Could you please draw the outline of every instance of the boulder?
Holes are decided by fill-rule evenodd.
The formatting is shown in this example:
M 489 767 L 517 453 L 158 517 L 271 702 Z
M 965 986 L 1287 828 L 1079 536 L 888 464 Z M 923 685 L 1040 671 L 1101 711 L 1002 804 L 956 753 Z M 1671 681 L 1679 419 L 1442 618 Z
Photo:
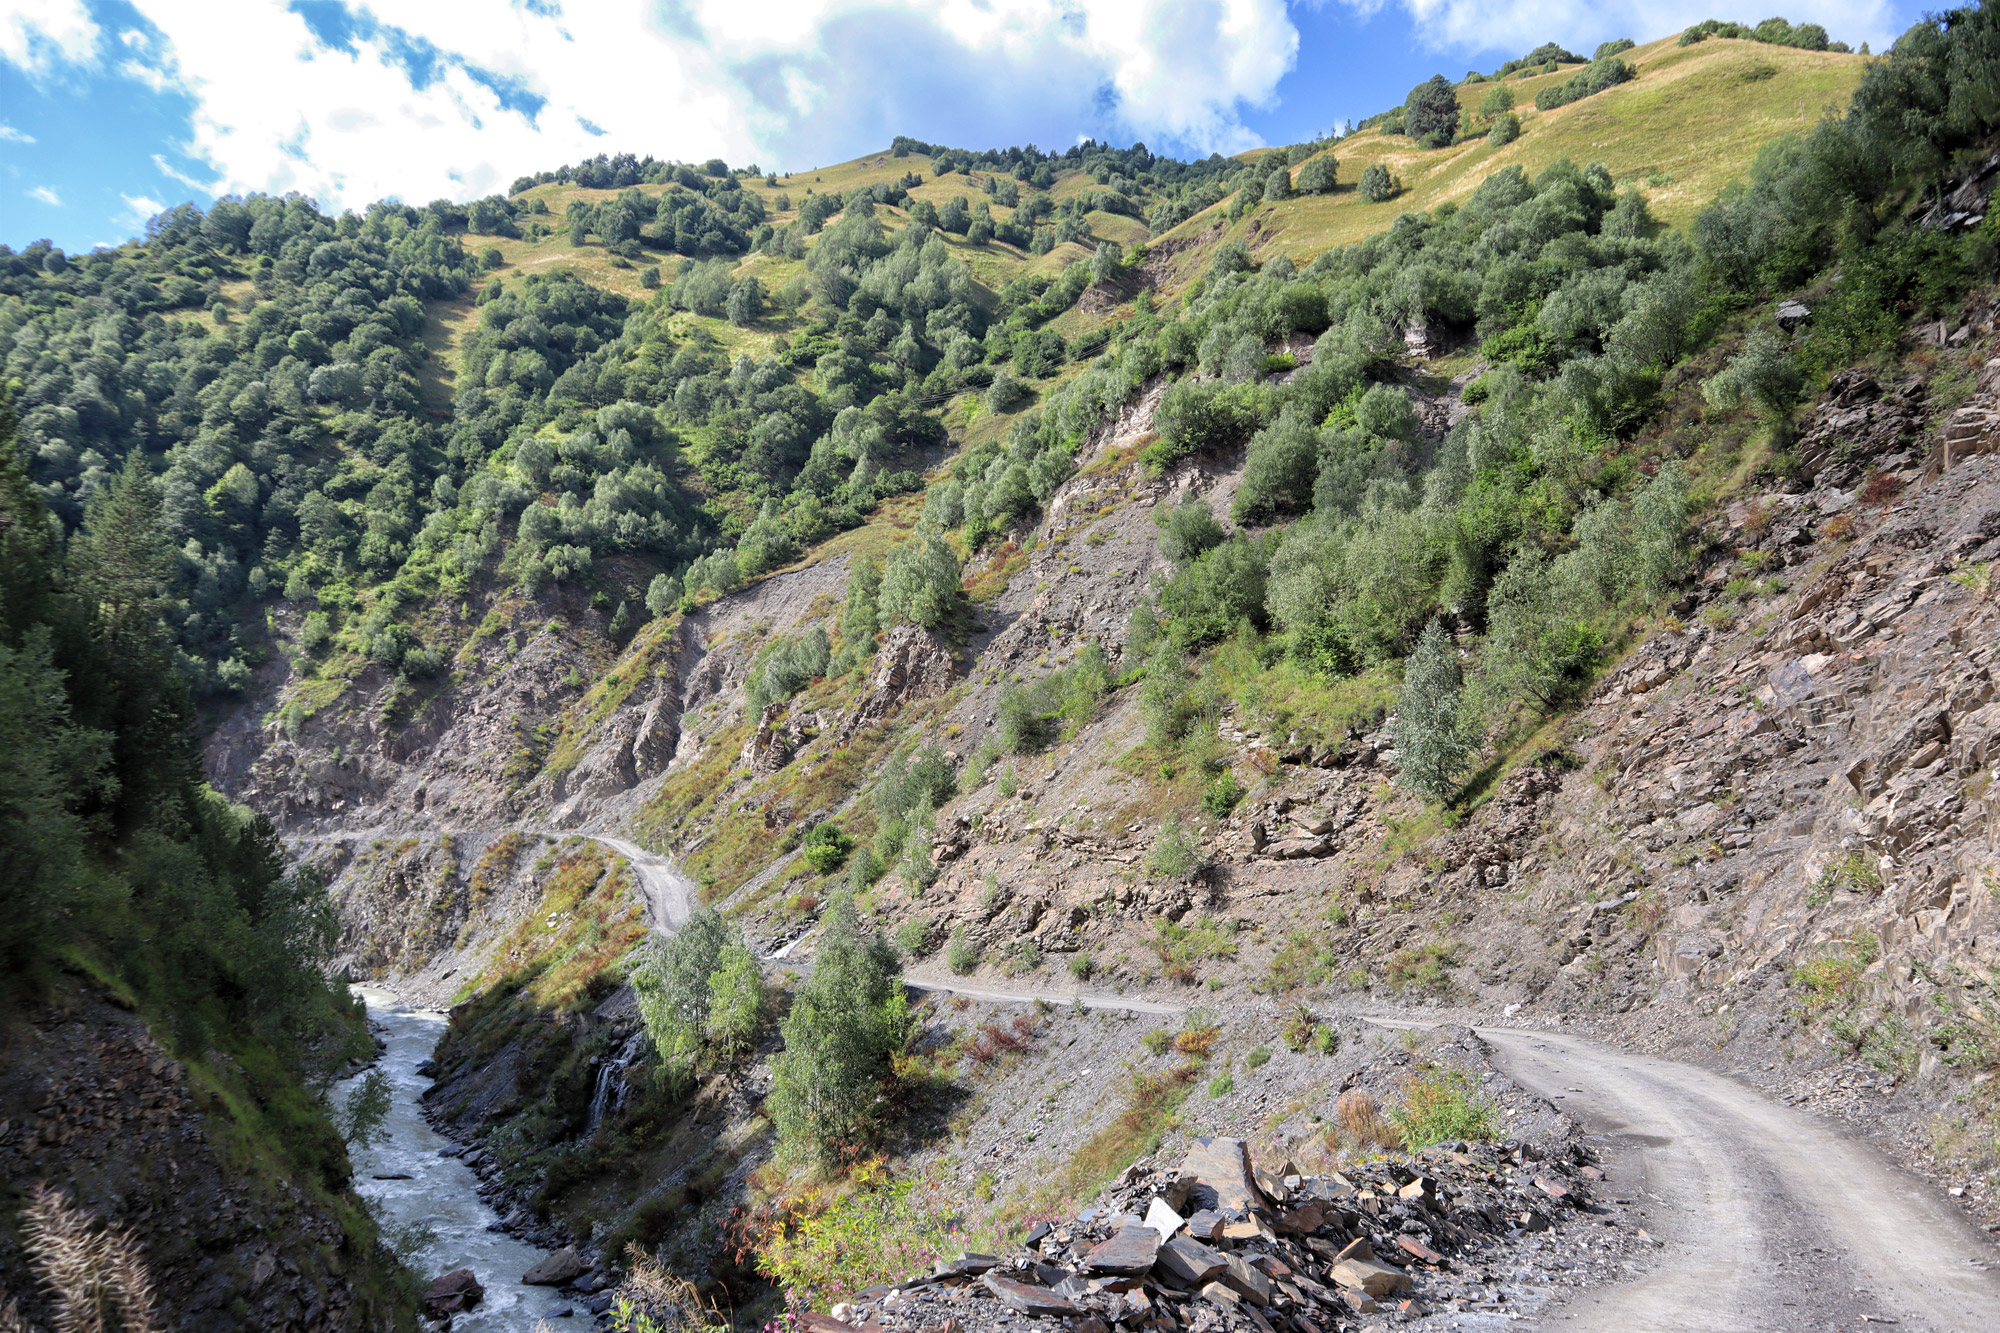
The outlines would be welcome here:
M 477 1307 L 485 1291 L 470 1268 L 460 1268 L 436 1278 L 422 1299 L 423 1313 L 430 1319 L 440 1319 Z
M 573 1281 L 588 1269 L 588 1263 L 571 1247 L 564 1247 L 530 1268 L 521 1278 L 521 1282 L 526 1285 L 561 1286 Z

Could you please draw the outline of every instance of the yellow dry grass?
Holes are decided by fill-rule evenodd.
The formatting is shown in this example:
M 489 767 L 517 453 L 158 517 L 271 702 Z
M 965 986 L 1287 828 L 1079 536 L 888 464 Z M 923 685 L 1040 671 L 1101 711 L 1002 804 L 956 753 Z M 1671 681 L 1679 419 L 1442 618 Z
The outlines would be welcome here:
M 1859 81 L 1866 58 L 1717 38 L 1683 49 L 1668 37 L 1624 54 L 1639 72 L 1635 80 L 1546 113 L 1533 108 L 1536 92 L 1569 79 L 1576 65 L 1549 75 L 1510 80 L 1523 130 L 1517 141 L 1497 150 L 1478 137 L 1441 151 L 1420 150 L 1410 139 L 1365 130 L 1333 146 L 1343 184 L 1333 193 L 1257 208 L 1212 239 L 1242 238 L 1264 254 L 1284 253 L 1298 263 L 1387 228 L 1398 215 L 1465 200 L 1491 173 L 1517 164 L 1533 176 L 1560 158 L 1605 164 L 1616 180 L 1640 187 L 1657 217 L 1672 225 L 1685 224 L 1733 178 L 1745 173 L 1760 148 L 1776 136 L 1809 128 L 1826 110 L 1843 108 Z M 1400 177 L 1406 190 L 1386 203 L 1362 202 L 1353 185 L 1368 166 L 1379 162 Z M 1222 220 L 1220 205 L 1167 232 L 1167 237 L 1199 236 Z M 1481 81 L 1459 88 L 1461 106 L 1472 116 L 1495 84 Z M 1178 256 L 1176 277 L 1189 278 L 1203 266 L 1201 253 Z

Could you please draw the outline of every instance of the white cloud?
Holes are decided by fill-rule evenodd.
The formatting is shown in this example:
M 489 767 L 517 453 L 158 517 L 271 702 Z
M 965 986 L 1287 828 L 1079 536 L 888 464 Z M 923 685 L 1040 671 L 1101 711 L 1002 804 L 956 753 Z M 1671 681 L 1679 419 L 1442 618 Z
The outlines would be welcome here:
M 36 186 L 27 191 L 29 197 L 50 206 L 59 206 L 63 203 L 55 189 L 45 186 Z
M 436 0 L 393 8 L 386 0 L 345 0 L 354 21 L 343 41 L 328 43 L 283 0 L 130 0 L 145 29 L 122 24 L 119 74 L 185 94 L 194 105 L 183 155 L 214 167 L 213 190 L 302 190 L 334 208 L 393 194 L 416 201 L 503 191 L 516 175 L 605 152 L 708 158 L 798 170 L 884 145 L 895 132 L 975 146 L 1066 142 L 1079 127 L 1182 151 L 1233 150 L 1256 142 L 1239 119 L 1243 107 L 1264 105 L 1296 59 L 1297 37 L 1282 0 L 685 0 L 574 0 L 561 7 L 508 0 Z M 94 60 L 100 33 L 74 0 L 43 0 L 40 9 L 73 11 L 63 42 L 0 44 L 0 56 L 28 69 L 30 60 Z
M 147 196 L 120 193 L 128 211 L 116 221 L 137 230 L 142 230 L 150 219 L 166 210 L 169 205 Z
M 174 79 L 165 71 L 137 60 L 125 60 L 116 67 L 118 75 L 143 83 L 156 94 L 162 93 L 174 86 Z
M 202 179 L 180 170 L 168 161 L 162 154 L 155 153 L 150 156 L 155 166 L 163 175 L 189 188 L 209 193 L 215 193 L 214 182 Z
M 1512 3 L 1494 3 L 1490 0 L 1397 0 L 1411 15 L 1425 44 L 1435 49 L 1527 51 L 1546 41 L 1555 41 L 1587 56 L 1597 42 L 1627 36 L 1642 43 L 1674 33 L 1709 17 L 1730 17 L 1710 0 L 1516 0 Z M 1776 7 L 1795 24 L 1815 22 L 1825 27 L 1832 38 L 1857 45 L 1866 40 L 1881 49 L 1899 33 L 1890 0 L 1807 0 Z M 1366 14 L 1379 10 L 1385 0 L 1348 0 L 1349 7 Z M 1762 12 L 1741 21 L 1756 23 Z
M 48 76 L 58 64 L 86 64 L 94 61 L 100 30 L 81 0 L 0 0 L 0 58 L 39 80 Z
M 36 137 L 8 124 L 0 122 L 0 142 L 14 142 L 30 145 L 37 142 Z

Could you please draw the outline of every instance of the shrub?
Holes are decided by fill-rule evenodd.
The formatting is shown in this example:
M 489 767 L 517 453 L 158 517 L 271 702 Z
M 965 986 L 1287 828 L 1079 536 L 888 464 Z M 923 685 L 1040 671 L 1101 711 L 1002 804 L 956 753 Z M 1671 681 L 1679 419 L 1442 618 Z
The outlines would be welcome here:
M 943 625 L 962 603 L 960 562 L 948 543 L 936 531 L 922 532 L 890 553 L 883 571 L 880 592 L 880 613 L 884 629 L 900 622 L 934 629 Z
M 1071 975 L 1079 981 L 1088 981 L 1095 971 L 1094 959 L 1087 953 L 1078 953 L 1069 959 L 1068 968 Z
M 1154 429 L 1161 438 L 1146 450 L 1146 458 L 1156 467 L 1165 467 L 1178 458 L 1231 445 L 1255 429 L 1259 413 L 1257 402 L 1241 387 L 1226 389 L 1212 382 L 1186 379 L 1175 382 L 1165 391 L 1154 415 Z
M 1332 193 L 1337 186 L 1338 164 L 1332 152 L 1322 152 L 1307 161 L 1299 170 L 1294 183 L 1295 190 L 1301 195 L 1319 195 Z
M 1407 1142 L 1398 1129 L 1382 1116 L 1374 1095 L 1361 1088 L 1352 1088 L 1340 1094 L 1335 1105 L 1335 1122 L 1339 1130 L 1355 1147 L 1399 1148 Z
M 1772 417 L 1788 412 L 1797 399 L 1804 378 L 1781 337 L 1771 329 L 1759 328 L 1752 332 L 1743 349 L 1722 371 L 1702 384 L 1704 399 L 1718 407 L 1731 410 L 1747 400 Z
M 720 967 L 725 949 L 741 943 L 715 909 L 702 905 L 671 937 L 650 936 L 632 978 L 642 1019 L 665 1073 L 671 1078 L 683 1078 L 692 1073 L 702 1039 L 708 1028 L 712 998 L 711 980 Z
M 1370 203 L 1386 202 L 1401 192 L 1403 183 L 1382 164 L 1376 162 L 1364 169 L 1358 184 L 1358 192 L 1363 200 Z
M 1234 1089 L 1233 1077 L 1227 1073 L 1223 1073 L 1212 1079 L 1208 1086 L 1208 1093 L 1212 1099 L 1220 1099 L 1230 1094 Z
M 957 975 L 968 975 L 976 969 L 980 960 L 980 950 L 969 938 L 965 927 L 961 926 L 953 931 L 946 949 L 946 964 Z
M 926 956 L 932 949 L 933 921 L 929 918 L 911 917 L 899 924 L 894 933 L 894 942 L 899 951 L 909 957 L 920 958 Z
M 1406 946 L 1391 953 L 1384 964 L 1384 976 L 1391 987 L 1399 992 L 1409 987 L 1424 990 L 1442 990 L 1448 983 L 1447 969 L 1455 959 L 1456 949 L 1448 943 L 1431 942 L 1418 946 Z
M 880 1121 L 873 1113 L 892 1054 L 903 1050 L 909 1035 L 908 1003 L 892 946 L 863 927 L 850 898 L 836 897 L 825 917 L 813 972 L 794 1000 L 782 1027 L 784 1050 L 775 1062 L 773 1087 L 769 1101 L 781 1144 L 788 1151 L 832 1162 L 867 1141 Z
M 1467 1077 L 1460 1072 L 1434 1069 L 1411 1075 L 1406 1082 L 1402 1102 L 1390 1115 L 1406 1149 L 1413 1152 L 1432 1145 L 1454 1140 L 1489 1140 L 1495 1136 L 1491 1105 L 1470 1091 Z
M 759 655 L 746 685 L 749 708 L 754 718 L 770 705 L 788 700 L 812 680 L 826 675 L 831 670 L 832 654 L 824 628 L 815 626 L 796 639 L 778 641 L 768 645 Z
M 1487 135 L 1487 142 L 1494 147 L 1503 147 L 1515 141 L 1520 135 L 1520 121 L 1517 115 L 1510 111 L 1502 113 L 1495 118 Z
M 1156 510 L 1155 521 L 1161 530 L 1158 540 L 1159 553 L 1178 566 L 1189 564 L 1227 539 L 1227 534 L 1215 519 L 1206 503 L 1190 494 L 1178 507 Z
M 769 1003 L 760 963 L 741 942 L 731 942 L 719 953 L 717 969 L 709 977 L 710 1000 L 706 1034 L 718 1053 L 730 1060 L 753 1049 L 762 1035 L 768 1015 Z
M 833 824 L 824 822 L 813 825 L 803 840 L 802 857 L 815 874 L 829 875 L 843 864 L 854 844 L 852 839 Z
M 1147 867 L 1151 873 L 1172 879 L 1185 880 L 1193 878 L 1207 867 L 1208 859 L 1202 849 L 1198 837 L 1183 827 L 1177 817 L 1170 817 L 1162 826 L 1148 855 Z
M 1237 951 L 1234 926 L 1207 918 L 1177 921 L 1163 920 L 1156 923 L 1154 938 L 1148 942 L 1161 961 L 1163 974 L 1170 980 L 1184 984 L 1195 981 L 1198 963 L 1233 958 Z
M 1073 726 L 1086 722 L 1116 682 L 1105 653 L 1095 641 L 1088 642 L 1071 663 L 1031 683 L 1011 683 L 1004 687 L 996 706 L 996 724 L 1002 748 L 1017 754 L 1033 752 L 1053 740 L 1066 722 Z
M 1626 61 L 1614 57 L 1594 61 L 1561 84 L 1542 89 L 1536 96 L 1537 109 L 1548 110 L 1572 103 L 1634 78 L 1637 71 Z
M 1224 772 L 1208 783 L 1204 791 L 1202 805 L 1208 813 L 1218 818 L 1226 817 L 1245 796 L 1245 789 L 1232 773 Z
M 1272 1053 L 1268 1046 L 1258 1046 L 1248 1053 L 1245 1060 L 1246 1066 L 1252 1070 L 1260 1068 L 1269 1062 L 1272 1057 Z

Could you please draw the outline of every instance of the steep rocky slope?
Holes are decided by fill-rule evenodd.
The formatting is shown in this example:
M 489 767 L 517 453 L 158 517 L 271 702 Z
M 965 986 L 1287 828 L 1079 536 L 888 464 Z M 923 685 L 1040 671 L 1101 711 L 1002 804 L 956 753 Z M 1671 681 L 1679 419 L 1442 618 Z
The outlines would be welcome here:
M 375 1227 L 348 1186 L 349 1163 L 343 1145 L 327 1131 L 315 1138 L 294 1090 L 213 1050 L 199 1066 L 176 1059 L 116 995 L 74 980 L 56 995 L 13 1016 L 0 1035 L 0 1171 L 8 1181 L 46 1184 L 60 1191 L 97 1226 L 119 1227 L 133 1238 L 164 1326 L 222 1330 L 410 1328 L 411 1300 L 393 1287 L 395 1262 L 377 1246 Z M 0 1231 L 0 1267 L 22 1278 L 7 1285 L 33 1326 L 49 1326 L 48 1290 L 35 1288 L 24 1235 L 11 1226 Z
M 1580 706 L 1510 753 L 1464 817 L 1444 820 L 1398 789 L 1386 725 L 1395 689 L 1366 681 L 1304 713 L 1229 696 L 1218 760 L 1250 793 L 1227 819 L 1192 818 L 1213 868 L 1195 877 L 1151 874 L 1148 857 L 1165 814 L 1188 809 L 1203 779 L 1149 768 L 1140 702 L 1126 689 L 1046 750 L 990 759 L 938 813 L 927 890 L 884 879 L 869 899 L 885 930 L 905 924 L 915 978 L 934 985 L 1215 1005 L 1245 1048 L 1307 1011 L 1418 1008 L 1599 1028 L 1616 1039 L 1733 1069 L 1874 1130 L 1994 1218 L 1987 1182 L 1996 846 L 1993 562 L 2000 561 L 2000 469 L 1992 426 L 2000 401 L 1989 308 L 1929 376 L 1885 387 L 1843 378 L 1802 424 L 1797 471 L 1754 473 L 1715 509 L 1695 587 L 1662 619 L 1637 625 L 1627 652 Z M 967 577 L 984 598 L 962 642 L 901 630 L 867 671 L 750 718 L 741 687 L 757 646 L 838 614 L 845 565 L 838 554 L 646 631 L 607 671 L 649 682 L 606 708 L 602 682 L 549 721 L 597 785 L 540 776 L 517 807 L 525 824 L 632 820 L 656 845 L 676 849 L 767 949 L 806 933 L 825 883 L 791 853 L 803 825 L 838 813 L 865 834 L 869 775 L 902 736 L 931 736 L 962 760 L 982 748 L 1007 681 L 1055 670 L 1090 636 L 1118 650 L 1123 622 L 1159 567 L 1153 512 L 1192 493 L 1226 506 L 1241 460 L 1205 457 L 1162 477 L 1136 462 L 1153 406 L 1144 398 L 1097 438 L 1034 532 Z M 549 1184 L 531 1167 L 514 1197 L 574 1227 L 594 1216 L 647 1240 L 706 1235 L 761 1162 L 763 1067 L 716 1079 L 679 1111 L 649 1098 L 631 1001 L 612 993 L 559 1017 L 560 1051 L 484 1003 L 469 1068 L 449 1065 L 440 1113 L 474 1137 L 515 1125 L 545 1088 L 566 1108 L 538 1142 L 611 1142 L 641 1124 L 618 1186 Z M 1000 1211 L 1116 1117 L 1100 1086 L 1136 1034 L 1038 1055 L 1011 1079 L 1072 1089 L 1078 1106 L 1049 1105 L 1025 1140 L 1016 1121 L 1035 1096 L 962 1066 L 976 1094 L 947 1148 L 907 1144 L 909 1167 L 989 1173 Z M 402 838 L 344 862 L 339 881 L 352 904 L 392 883 L 436 885 L 479 949 L 356 953 L 366 969 L 452 994 L 540 899 L 524 856 L 506 894 L 473 901 L 479 841 L 457 840 L 444 864 L 437 809 L 401 813 Z M 1267 1089 L 1195 1120 L 1226 1131 L 1321 1096 Z M 1965 366 L 1963 401 L 1940 414 L 1925 390 Z M 408 921 L 399 907 L 352 924 L 367 939 Z M 450 739 L 420 756 L 434 774 L 461 760 Z M 939 1033 L 977 1033 L 977 1012 L 941 1014 Z M 593 1095 L 609 1078 L 614 1115 L 600 1125 Z M 711 1244 L 681 1258 L 727 1274 Z M 962 976 L 943 963 L 945 940 L 963 941 Z M 490 1165 L 497 1188 L 518 1175 L 499 1154 Z M 641 741 L 671 717 L 673 744 Z

